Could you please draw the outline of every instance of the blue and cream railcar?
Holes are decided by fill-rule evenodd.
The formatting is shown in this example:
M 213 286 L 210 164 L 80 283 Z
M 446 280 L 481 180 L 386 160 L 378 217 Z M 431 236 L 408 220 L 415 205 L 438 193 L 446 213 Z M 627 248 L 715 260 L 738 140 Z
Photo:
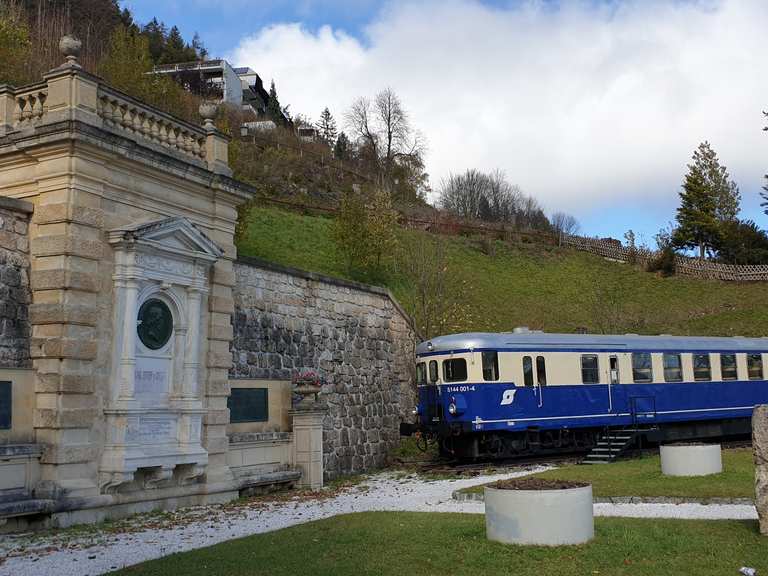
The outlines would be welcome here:
M 768 402 L 768 384 L 765 369 L 768 353 L 768 338 L 679 337 L 668 336 L 551 334 L 517 329 L 514 333 L 465 333 L 434 338 L 417 346 L 416 367 L 419 401 L 416 412 L 421 433 L 439 439 L 442 451 L 461 457 L 506 456 L 552 450 L 590 448 L 606 428 L 629 427 L 644 429 L 651 440 L 676 439 L 747 433 L 753 406 Z

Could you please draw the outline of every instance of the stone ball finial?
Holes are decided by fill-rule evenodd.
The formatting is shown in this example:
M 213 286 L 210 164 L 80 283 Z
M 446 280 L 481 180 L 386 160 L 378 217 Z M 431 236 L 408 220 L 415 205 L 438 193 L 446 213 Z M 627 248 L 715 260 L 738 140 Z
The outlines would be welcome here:
M 60 39 L 59 46 L 60 52 L 65 56 L 68 63 L 70 64 L 77 65 L 77 60 L 81 52 L 82 42 L 74 36 L 67 34 Z
M 198 110 L 199 114 L 203 120 L 205 129 L 215 129 L 214 122 L 218 109 L 218 103 L 211 101 L 203 101 L 200 105 Z

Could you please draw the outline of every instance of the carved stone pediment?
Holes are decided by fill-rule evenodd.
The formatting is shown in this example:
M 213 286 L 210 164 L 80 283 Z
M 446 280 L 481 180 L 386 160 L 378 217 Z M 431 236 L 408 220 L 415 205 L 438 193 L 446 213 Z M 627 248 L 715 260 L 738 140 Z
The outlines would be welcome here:
M 140 246 L 159 252 L 164 252 L 174 254 L 182 254 L 188 257 L 214 261 L 224 253 L 217 245 L 187 219 L 183 217 L 169 217 L 160 220 L 112 230 L 109 233 L 109 242 L 114 245 L 121 244 L 127 247 L 131 245 Z

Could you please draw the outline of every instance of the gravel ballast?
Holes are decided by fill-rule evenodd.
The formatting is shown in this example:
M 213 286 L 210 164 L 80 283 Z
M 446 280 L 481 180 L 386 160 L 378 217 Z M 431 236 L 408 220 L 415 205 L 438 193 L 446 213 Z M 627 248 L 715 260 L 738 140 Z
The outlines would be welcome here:
M 308 498 L 301 495 L 277 501 L 258 500 L 235 506 L 212 506 L 186 509 L 167 515 L 138 517 L 123 531 L 106 530 L 101 527 L 82 532 L 62 531 L 32 538 L 20 536 L 0 538 L 0 552 L 6 559 L 0 566 L 0 575 L 25 576 L 55 574 L 59 576 L 93 576 L 170 554 L 209 546 L 227 540 L 275 530 L 340 514 L 368 511 L 410 511 L 484 513 L 484 503 L 477 501 L 461 502 L 451 499 L 454 491 L 468 486 L 536 473 L 546 469 L 539 467 L 501 474 L 454 480 L 427 481 L 417 478 L 400 478 L 391 473 L 382 473 L 327 499 Z M 756 519 L 757 515 L 754 506 L 729 504 L 627 504 L 595 503 L 595 515 L 645 518 L 716 519 Z

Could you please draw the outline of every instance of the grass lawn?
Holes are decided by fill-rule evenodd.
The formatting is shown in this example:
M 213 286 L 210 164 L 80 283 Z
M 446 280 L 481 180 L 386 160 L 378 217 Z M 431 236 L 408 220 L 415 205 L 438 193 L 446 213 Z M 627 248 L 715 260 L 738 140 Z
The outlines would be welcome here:
M 466 309 L 454 331 L 507 331 L 520 324 L 552 332 L 560 331 L 571 333 L 578 327 L 586 327 L 590 332 L 609 331 L 655 334 L 763 336 L 768 333 L 768 303 L 761 283 L 729 283 L 678 277 L 662 278 L 634 267 L 573 250 L 532 244 L 508 245 L 497 241 L 493 257 L 486 254 L 477 239 L 452 236 L 446 238 L 447 267 L 445 274 L 451 293 L 458 294 Z M 400 247 L 393 268 L 373 276 L 362 276 L 347 269 L 331 235 L 333 221 L 329 218 L 305 216 L 272 208 L 254 208 L 249 217 L 249 228 L 238 242 L 238 253 L 325 274 L 387 286 L 410 313 L 415 310 L 416 295 L 413 283 L 404 271 L 403 262 L 408 258 L 414 244 L 435 236 L 423 232 L 401 230 L 399 234 Z M 601 319 L 610 318 L 607 326 Z
M 231 541 L 207 548 L 170 556 L 122 570 L 119 575 L 252 576 L 310 575 L 314 576 L 375 575 L 472 575 L 520 575 L 539 574 L 549 576 L 694 574 L 698 576 L 736 574 L 741 566 L 752 566 L 762 573 L 768 570 L 768 538 L 759 536 L 756 521 L 711 521 L 599 518 L 595 521 L 596 539 L 586 545 L 552 548 L 511 546 L 488 542 L 485 538 L 484 516 L 471 514 L 370 512 L 339 516 L 269 533 Z
M 724 473 L 702 477 L 668 477 L 661 474 L 660 460 L 658 455 L 618 461 L 607 465 L 571 465 L 534 475 L 541 478 L 584 481 L 592 483 L 594 497 L 630 496 L 653 497 L 685 497 L 698 499 L 717 498 L 754 498 L 754 467 L 751 448 L 730 449 L 722 452 Z M 483 486 L 479 485 L 462 490 L 466 492 L 482 492 Z

